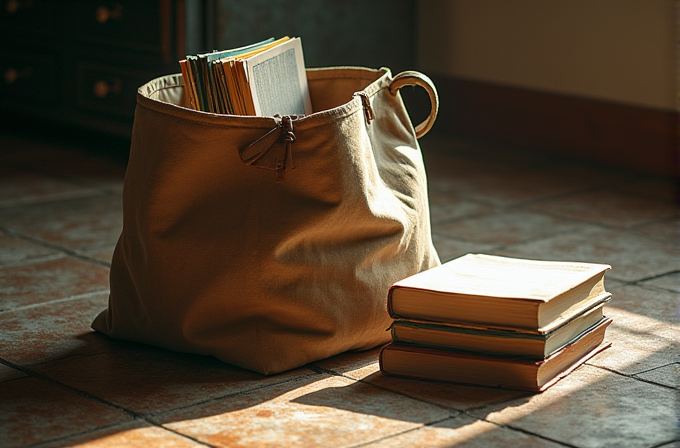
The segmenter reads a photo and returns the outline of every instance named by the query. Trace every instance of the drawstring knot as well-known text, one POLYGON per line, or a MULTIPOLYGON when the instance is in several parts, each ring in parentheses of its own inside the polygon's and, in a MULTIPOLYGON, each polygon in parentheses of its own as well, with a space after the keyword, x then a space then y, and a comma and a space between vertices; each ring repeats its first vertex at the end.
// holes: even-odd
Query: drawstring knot
POLYGON ((293 121, 299 116, 285 116, 281 117, 277 115, 273 116, 278 122, 277 126, 239 152, 242 162, 249 166, 253 166, 264 169, 275 170, 277 175, 276 179, 278 183, 283 182, 286 172, 291 169, 295 168, 292 156, 292 144, 296 139, 293 128, 293 121))

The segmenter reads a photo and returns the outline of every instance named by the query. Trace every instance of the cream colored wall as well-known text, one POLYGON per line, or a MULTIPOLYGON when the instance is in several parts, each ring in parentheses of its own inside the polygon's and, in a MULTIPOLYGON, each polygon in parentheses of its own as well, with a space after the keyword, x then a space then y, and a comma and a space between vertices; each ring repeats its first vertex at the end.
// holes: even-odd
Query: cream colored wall
POLYGON ((575 95, 658 109, 675 110, 677 93, 676 68, 676 5, 674 0, 418 0, 418 65, 425 73, 453 76, 551 92, 575 95))

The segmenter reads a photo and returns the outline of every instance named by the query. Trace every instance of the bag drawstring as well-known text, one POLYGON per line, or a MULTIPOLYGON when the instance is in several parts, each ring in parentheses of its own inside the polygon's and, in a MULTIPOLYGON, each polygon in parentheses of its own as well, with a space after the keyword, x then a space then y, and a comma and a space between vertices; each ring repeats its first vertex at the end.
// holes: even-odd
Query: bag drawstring
POLYGON ((285 173, 290 165, 290 169, 294 169, 295 167, 292 156, 292 144, 296 138, 293 131, 292 117, 288 116, 283 116, 281 123, 282 129, 281 134, 281 138, 285 143, 285 151, 284 156, 281 162, 277 163, 277 182, 282 183, 285 177, 285 173))
POLYGON ((283 183, 286 171, 295 168, 292 155, 292 144, 296 139, 293 127, 293 121, 301 117, 296 115, 279 117, 279 115, 273 116, 277 122, 277 126, 243 149, 239 151, 239 155, 243 163, 249 166, 253 166, 264 169, 275 170, 277 175, 276 179, 277 183, 283 183), (278 151, 271 151, 275 147, 282 148, 278 151), (278 144, 280 141, 283 145, 278 144))
MULTIPOLYGON (((301 117, 297 115, 289 115, 283 116, 275 115, 274 118, 277 122, 277 126, 243 149, 238 151, 240 158, 246 165, 264 169, 275 170, 277 183, 282 183, 288 170, 295 168, 292 153, 292 145, 296 138, 293 127, 293 121, 301 117), (280 147, 280 151, 271 151, 275 147, 280 147)), ((376 118, 368 95, 364 92, 357 92, 352 95, 357 96, 361 99, 367 126, 376 118)))

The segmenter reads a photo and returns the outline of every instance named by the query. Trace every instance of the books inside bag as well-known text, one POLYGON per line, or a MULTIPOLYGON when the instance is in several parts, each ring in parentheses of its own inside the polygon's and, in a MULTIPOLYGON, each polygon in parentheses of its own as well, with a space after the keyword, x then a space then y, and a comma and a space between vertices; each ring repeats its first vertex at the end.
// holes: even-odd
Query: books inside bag
POLYGON ((194 109, 210 113, 266 116, 281 115, 310 115, 312 110, 301 42, 300 38, 283 37, 277 40, 272 38, 240 48, 189 56, 180 62, 180 66, 185 85, 186 102, 194 109))

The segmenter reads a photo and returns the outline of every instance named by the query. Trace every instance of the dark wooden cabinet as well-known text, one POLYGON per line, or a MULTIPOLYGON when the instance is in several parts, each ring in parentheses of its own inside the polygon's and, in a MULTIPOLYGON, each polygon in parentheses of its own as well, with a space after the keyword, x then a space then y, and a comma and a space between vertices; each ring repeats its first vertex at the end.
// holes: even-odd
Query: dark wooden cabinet
POLYGON ((294 3, 274 3, 264 0, 0 0, 0 126, 6 125, 6 117, 18 117, 19 122, 39 118, 55 123, 63 123, 123 136, 130 136, 138 88, 155 77, 180 72, 178 61, 187 55, 217 49, 234 48, 271 37, 298 36, 302 37, 306 66, 363 65, 376 68, 387 66, 397 71, 415 68, 415 0, 342 0, 299 0, 294 3))
POLYGON ((190 52, 201 51, 208 46, 203 20, 208 2, 163 0, 155 1, 122 0, 114 1, 85 1, 3 0, 0 12, 0 107, 5 114, 21 114, 27 117, 38 117, 125 136, 130 134, 138 87, 155 77, 179 71, 178 60, 190 52))

